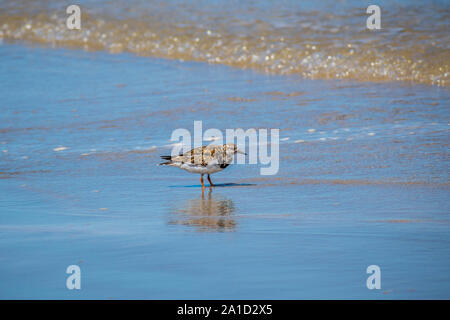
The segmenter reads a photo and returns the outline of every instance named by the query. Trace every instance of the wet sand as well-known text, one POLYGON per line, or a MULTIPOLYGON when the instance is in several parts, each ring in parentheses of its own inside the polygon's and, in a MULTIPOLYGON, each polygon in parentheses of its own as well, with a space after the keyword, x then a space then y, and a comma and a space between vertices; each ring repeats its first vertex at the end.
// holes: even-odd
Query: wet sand
POLYGON ((448 110, 449 93, 447 88, 424 85, 308 80, 295 76, 264 75, 223 66, 140 57, 124 54, 90 53, 74 50, 50 49, 17 44, 0 46, 0 88, 2 100, 0 119, 0 250, 1 298, 52 298, 249 299, 354 298, 358 299, 427 298, 450 298, 448 127, 450 122, 448 110), (203 120, 203 128, 280 128, 280 172, 275 176, 260 176, 258 165, 236 165, 212 176, 218 187, 202 192, 197 176, 174 168, 158 167, 159 156, 169 152, 170 135, 175 128, 193 129, 193 120, 203 120), (82 271, 82 291, 67 290, 65 269, 72 264, 78 264, 82 271), (380 265, 382 272, 382 290, 368 290, 366 268, 372 264, 380 265))

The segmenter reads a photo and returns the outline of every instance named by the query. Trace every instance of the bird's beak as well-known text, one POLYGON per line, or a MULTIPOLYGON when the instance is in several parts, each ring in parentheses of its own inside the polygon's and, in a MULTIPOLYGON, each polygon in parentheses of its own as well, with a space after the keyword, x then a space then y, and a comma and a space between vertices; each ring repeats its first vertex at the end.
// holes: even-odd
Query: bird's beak
POLYGON ((238 150, 235 152, 246 155, 248 154, 242 151, 238 150))

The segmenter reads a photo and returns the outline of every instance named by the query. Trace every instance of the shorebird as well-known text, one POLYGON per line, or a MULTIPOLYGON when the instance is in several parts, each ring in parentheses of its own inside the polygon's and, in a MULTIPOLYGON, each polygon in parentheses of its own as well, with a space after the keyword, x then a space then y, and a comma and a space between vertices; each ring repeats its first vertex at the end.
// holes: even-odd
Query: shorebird
POLYGON ((240 153, 246 155, 246 153, 239 150, 235 144, 229 143, 231 144, 202 146, 193 149, 183 154, 176 156, 161 156, 161 158, 169 162, 160 163, 160 165, 165 165, 178 167, 192 173, 196 173, 201 175, 200 180, 203 189, 205 187, 203 180, 204 174, 207 174, 207 178, 211 186, 214 186, 209 175, 221 171, 227 167, 232 161, 235 154, 240 153))

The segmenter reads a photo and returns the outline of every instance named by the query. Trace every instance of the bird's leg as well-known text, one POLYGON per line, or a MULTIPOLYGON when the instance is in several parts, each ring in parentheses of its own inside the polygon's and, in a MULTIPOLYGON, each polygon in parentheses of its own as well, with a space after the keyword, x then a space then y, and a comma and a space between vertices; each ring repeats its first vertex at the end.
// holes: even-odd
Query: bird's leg
POLYGON ((210 177, 210 176, 208 173, 207 178, 211 186, 215 186, 214 185, 211 180, 210 177))
POLYGON ((205 188, 203 180, 203 174, 201 174, 200 180, 202 187, 202 189, 205 188))

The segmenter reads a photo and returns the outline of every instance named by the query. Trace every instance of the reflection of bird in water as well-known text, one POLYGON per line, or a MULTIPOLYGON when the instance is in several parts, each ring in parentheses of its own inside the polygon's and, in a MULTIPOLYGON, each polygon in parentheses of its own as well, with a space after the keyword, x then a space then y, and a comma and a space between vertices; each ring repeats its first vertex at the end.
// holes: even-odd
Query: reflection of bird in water
POLYGON ((245 152, 240 151, 235 144, 229 143, 231 144, 217 145, 212 145, 195 148, 183 154, 176 156, 161 156, 161 158, 169 161, 159 164, 161 165, 165 165, 178 167, 192 173, 196 173, 201 174, 200 183, 201 181, 202 188, 205 188, 203 181, 203 175, 207 173, 207 178, 211 186, 214 186, 210 178, 210 174, 221 171, 227 167, 232 162, 234 154, 239 153, 245 154, 245 152))
POLYGON ((178 216, 173 220, 169 222, 172 224, 179 224, 199 227, 199 231, 233 231, 236 225, 236 221, 232 218, 232 214, 234 211, 234 205, 231 199, 219 200, 213 199, 211 195, 211 187, 206 200, 203 190, 202 192, 202 198, 189 200, 187 204, 182 208, 172 212, 178 216))

